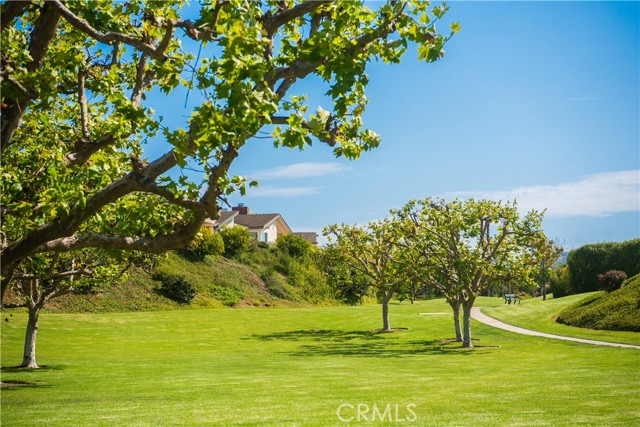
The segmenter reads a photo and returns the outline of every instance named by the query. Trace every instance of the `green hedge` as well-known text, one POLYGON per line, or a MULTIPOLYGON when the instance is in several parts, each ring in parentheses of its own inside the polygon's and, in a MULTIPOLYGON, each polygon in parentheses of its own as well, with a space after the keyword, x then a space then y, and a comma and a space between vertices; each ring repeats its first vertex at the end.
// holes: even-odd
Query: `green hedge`
POLYGON ((640 238, 621 242, 590 244, 571 251, 567 258, 567 264, 570 280, 570 288, 567 294, 574 294, 595 291, 600 289, 601 285, 597 279, 597 276, 611 270, 620 270, 625 272, 629 278, 640 273, 640 238))
POLYGON ((558 322, 572 326, 593 329, 628 331, 640 332, 640 274, 626 280, 621 289, 608 293, 601 292, 590 296, 569 307, 561 312, 557 319, 558 322))

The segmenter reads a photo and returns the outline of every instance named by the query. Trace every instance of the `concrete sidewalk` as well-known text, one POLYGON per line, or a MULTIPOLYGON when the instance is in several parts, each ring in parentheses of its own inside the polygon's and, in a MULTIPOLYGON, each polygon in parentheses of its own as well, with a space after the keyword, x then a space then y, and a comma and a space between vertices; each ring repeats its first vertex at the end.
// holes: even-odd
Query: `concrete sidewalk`
POLYGON ((512 332, 527 335, 578 342, 582 343, 605 346, 640 349, 640 346, 627 344, 607 342, 594 340, 571 337, 564 336, 545 333, 526 329, 510 325, 488 316, 481 312, 481 307, 474 307, 471 311, 471 317, 476 320, 487 325, 512 332))

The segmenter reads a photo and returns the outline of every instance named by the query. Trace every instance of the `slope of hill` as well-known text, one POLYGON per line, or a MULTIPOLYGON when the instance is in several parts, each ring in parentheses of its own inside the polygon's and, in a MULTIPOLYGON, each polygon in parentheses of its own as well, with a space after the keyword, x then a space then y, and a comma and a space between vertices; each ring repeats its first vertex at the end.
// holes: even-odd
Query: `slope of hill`
POLYGON ((160 261, 154 272, 154 278, 158 273, 182 276, 195 286, 197 293, 192 302, 188 304, 179 303, 165 297, 159 292, 160 282, 153 279, 151 275, 139 269, 133 269, 126 280, 118 284, 86 294, 70 294, 50 301, 44 309, 53 312, 98 312, 121 311, 144 311, 207 308, 266 306, 281 306, 312 303, 333 303, 333 299, 322 277, 318 278, 319 272, 315 266, 302 263, 292 259, 283 259, 274 255, 267 249, 257 251, 244 258, 242 262, 225 258, 221 256, 208 256, 202 261, 189 260, 175 253, 170 253, 160 261))
POLYGON ((622 288, 609 293, 601 292, 590 296, 569 307, 560 313, 557 319, 558 323, 584 328, 609 330, 632 331, 640 332, 640 273, 628 279, 622 288))

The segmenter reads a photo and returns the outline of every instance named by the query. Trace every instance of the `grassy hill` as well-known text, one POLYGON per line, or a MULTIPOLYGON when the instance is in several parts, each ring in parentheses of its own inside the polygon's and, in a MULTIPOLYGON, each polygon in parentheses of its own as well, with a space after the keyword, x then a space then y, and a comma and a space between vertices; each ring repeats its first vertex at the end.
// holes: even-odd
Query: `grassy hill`
POLYGON ((280 256, 267 249, 259 248, 246 254, 239 260, 228 259, 221 256, 208 256, 200 261, 191 260, 172 252, 159 262, 152 275, 140 269, 132 269, 126 280, 107 288, 102 288, 88 294, 69 294, 48 303, 45 310, 52 312, 101 312, 148 311, 205 308, 277 306, 286 306, 310 303, 333 303, 332 294, 314 264, 280 256), (182 276, 194 285, 197 291, 195 298, 190 304, 179 303, 165 297, 158 290, 162 283, 152 278, 163 274, 182 276))
POLYGON ((567 325, 584 328, 606 330, 633 331, 640 332, 640 274, 627 279, 622 288, 609 293, 599 292, 584 299, 562 311, 556 321, 567 325))

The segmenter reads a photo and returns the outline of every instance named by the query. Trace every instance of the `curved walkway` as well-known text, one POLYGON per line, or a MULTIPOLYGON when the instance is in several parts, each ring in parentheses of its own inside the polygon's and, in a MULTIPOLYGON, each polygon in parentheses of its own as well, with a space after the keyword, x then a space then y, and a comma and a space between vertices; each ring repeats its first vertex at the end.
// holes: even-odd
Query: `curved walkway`
POLYGON ((597 345, 617 347, 640 349, 640 346, 634 345, 601 341, 580 338, 570 337, 552 334, 540 332, 513 326, 486 315, 481 312, 481 307, 474 307, 471 311, 471 317, 476 320, 487 325, 512 332, 527 335, 543 337, 583 343, 597 345))

